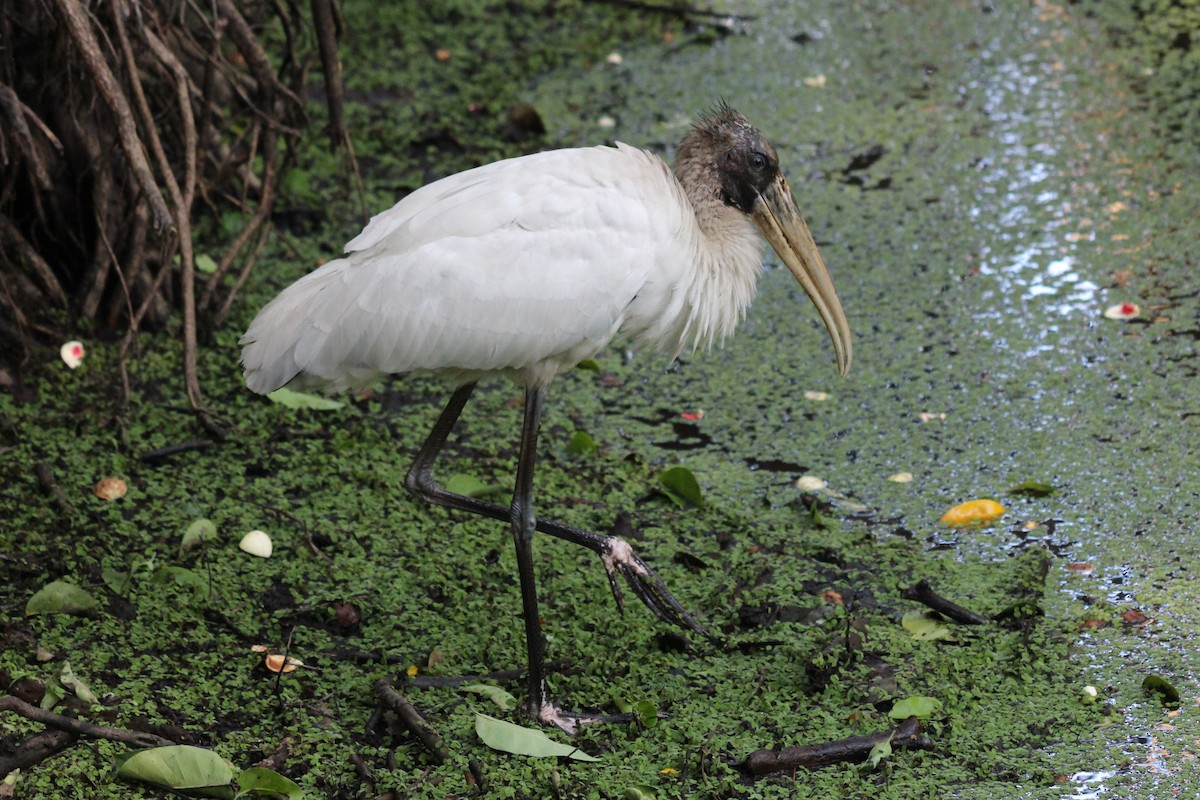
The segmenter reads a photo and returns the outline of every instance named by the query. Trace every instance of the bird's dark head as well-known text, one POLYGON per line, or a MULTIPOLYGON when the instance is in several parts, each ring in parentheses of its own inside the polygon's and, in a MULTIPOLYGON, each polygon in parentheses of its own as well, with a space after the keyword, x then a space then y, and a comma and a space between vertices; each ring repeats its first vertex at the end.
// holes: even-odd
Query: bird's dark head
POLYGON ((774 147, 739 113, 727 104, 723 103, 701 118, 680 145, 677 158, 677 170, 682 176, 688 172, 703 173, 724 204, 750 214, 756 199, 779 177, 779 159, 774 147))
POLYGON ((676 160, 676 175, 695 212, 699 225, 705 232, 716 231, 739 211, 750 218, 811 298, 830 334, 840 371, 844 376, 851 363, 852 345, 849 327, 831 279, 810 232, 802 217, 780 168, 777 152, 744 117, 723 102, 719 107, 703 117, 680 144, 676 160))

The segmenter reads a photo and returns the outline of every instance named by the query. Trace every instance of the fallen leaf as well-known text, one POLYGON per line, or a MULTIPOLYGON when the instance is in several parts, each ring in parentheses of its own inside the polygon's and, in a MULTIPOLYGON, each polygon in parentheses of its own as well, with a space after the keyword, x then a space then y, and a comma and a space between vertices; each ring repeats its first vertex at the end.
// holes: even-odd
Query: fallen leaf
POLYGON ((287 408, 298 409, 327 410, 335 410, 343 407, 344 403, 327 397, 294 391, 285 387, 275 390, 267 395, 268 399, 287 408))
POLYGON ((34 594, 26 604, 25 616, 40 614, 63 613, 71 614, 89 611, 98 606, 98 602, 91 594, 80 588, 63 580, 55 580, 34 594))
POLYGON ((471 692, 485 696, 498 706, 503 712, 515 708, 517 703, 516 699, 512 694, 500 687, 486 684, 470 684, 458 687, 462 691, 471 692))
POLYGON ((478 498, 483 497, 501 492, 505 488, 498 484, 487 484, 471 475, 463 474, 457 474, 450 477, 445 484, 445 489, 450 492, 468 497, 478 498))
POLYGON ((888 715, 893 720, 904 720, 914 716, 920 719, 927 719, 942 706, 936 698, 926 696, 910 696, 894 704, 888 715))
POLYGON ((921 641, 955 641, 955 633, 942 619, 923 611, 911 611, 904 614, 902 618, 902 627, 912 635, 914 639, 921 641))
POLYGON ((199 789, 229 785, 233 778, 233 771, 228 762, 212 751, 188 745, 173 745, 140 750, 118 759, 117 775, 124 779, 141 781, 176 790, 199 789))
POLYGON ((798 478, 795 482, 796 487, 802 491, 813 492, 821 491, 827 487, 826 481, 814 475, 809 474, 798 478))
POLYGON ((266 667, 270 672, 287 674, 293 672, 300 667, 305 666, 301 660, 290 656, 284 656, 280 654, 269 654, 264 657, 264 663, 266 667))
POLYGON ((593 455, 599 451, 599 446, 591 436, 584 432, 580 431, 576 431, 568 443, 565 448, 566 453, 575 456, 582 456, 593 455))
POLYGON ((663 472, 659 477, 659 481, 668 497, 678 505, 689 504, 697 508, 703 507, 704 503, 701 491, 697 481, 693 473, 685 467, 674 467, 663 472))
POLYGON ((180 552, 185 553, 200 546, 205 542, 215 539, 217 531, 214 523, 210 519, 202 518, 193 521, 185 531, 180 544, 180 552))
POLYGON ((81 700, 89 704, 99 704, 99 699, 85 683, 75 675, 69 661, 64 661, 59 677, 59 682, 65 687, 73 691, 76 696, 81 700))
POLYGON ((581 751, 577 747, 552 740, 542 730, 523 727, 477 712, 475 727, 477 735, 485 745, 499 751, 536 757, 565 757, 581 761, 599 761, 599 759, 581 751))
POLYGON ((1056 491, 1052 484, 1029 480, 1020 483, 1012 487, 1008 490, 1008 494, 1035 497, 1043 497, 1051 495, 1056 491))
POLYGON ((1172 684, 1162 677, 1156 674, 1150 674, 1145 677, 1142 686, 1144 690, 1158 695, 1165 706, 1172 707, 1178 707, 1180 703, 1180 695, 1178 690, 1172 684))
POLYGON ((238 798, 247 795, 269 797, 284 796, 291 800, 301 800, 304 792, 298 784, 270 769, 262 767, 251 767, 241 772, 237 777, 237 784, 239 789, 238 798))
POLYGON ((977 499, 956 505, 945 512, 940 519, 942 523, 954 527, 958 527, 976 524, 984 524, 992 522, 1002 516, 1006 510, 1003 506, 991 499, 977 499))
POLYGON ((93 492, 95 496, 101 499, 111 501, 123 498, 127 492, 127 485, 125 481, 119 478, 113 477, 106 477, 97 482, 93 488, 93 492))

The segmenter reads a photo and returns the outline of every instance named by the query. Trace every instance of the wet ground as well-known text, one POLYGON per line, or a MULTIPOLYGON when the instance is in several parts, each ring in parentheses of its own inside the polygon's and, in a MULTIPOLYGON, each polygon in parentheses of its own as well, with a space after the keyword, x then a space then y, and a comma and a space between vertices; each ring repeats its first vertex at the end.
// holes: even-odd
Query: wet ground
MULTIPOLYGON (((1200 251, 1195 155, 1162 128, 1091 5, 837 2, 798 5, 739 2, 742 17, 645 39, 614 57, 532 78, 528 95, 554 147, 618 139, 668 153, 698 112, 724 97, 771 138, 837 284, 855 335, 855 367, 840 380, 817 316, 788 273, 771 263, 746 321, 723 349, 668 365, 614 347, 552 385, 537 489, 551 516, 597 528, 630 511, 635 545, 701 620, 742 646, 723 650, 672 638, 634 603, 618 618, 595 560, 538 540, 549 655, 572 662, 554 680, 557 697, 582 706, 646 697, 672 715, 654 728, 592 731, 576 741, 603 761, 588 766, 513 758, 484 749, 473 734, 474 711, 495 711, 486 701, 437 688, 411 691, 458 759, 439 767, 407 736, 373 724, 372 682, 406 665, 436 676, 507 669, 524 663, 510 548, 504 528, 428 511, 396 491, 442 397, 431 381, 398 380, 334 413, 283 410, 246 393, 236 373, 238 329, 221 332, 200 363, 209 403, 234 434, 223 444, 146 462, 145 452, 194 438, 167 337, 144 336, 132 410, 110 414, 113 351, 97 341, 85 370, 31 370, 24 399, 4 398, 4 482, 22 502, 2 508, 7 518, 2 669, 51 683, 64 661, 106 696, 112 723, 174 725, 244 768, 266 757, 315 796, 348 797, 363 791, 349 754, 374 768, 377 789, 430 798, 467 791, 465 758, 482 760, 495 796, 821 797, 1152 798, 1194 795, 1200 590, 1195 580, 1200 398, 1194 389, 1200 306, 1194 275, 1200 251), (746 783, 732 766, 752 749, 814 743, 888 728, 891 703, 908 695, 936 695, 944 705, 927 724, 935 751, 894 753, 873 771, 856 763, 746 783), (972 609, 1007 620, 942 642, 915 642, 901 627, 903 588, 922 578, 972 609), (21 617, 29 594, 53 578, 68 578, 103 598, 104 614, 21 617), (651 492, 660 470, 682 463, 696 475, 707 506, 678 509, 651 492), (937 520, 950 505, 991 496, 1010 510, 992 527, 949 529, 937 520), (281 681, 264 672, 250 646, 288 644, 311 668, 281 681), (212 517, 221 533, 212 545, 182 553, 178 538, 196 517, 212 517), (130 496, 113 506, 90 497, 92 482, 109 473, 129 479, 130 496), (270 561, 249 560, 235 542, 255 526, 276 538, 270 561), (66 512, 41 490, 30 464, 48 465, 76 506, 66 512), (565 451, 574 431, 585 431, 600 447, 586 458, 565 451), (1142 685, 1155 675, 1180 692, 1177 708, 1142 685), (1107 319, 1106 308, 1134 303, 1131 319, 1107 319), (825 490, 798 489, 803 476, 823 479, 825 490), (362 623, 334 614, 350 601, 362 623), (1013 491, 1033 481, 1052 492, 1013 491)), ((512 466, 519 392, 501 385, 480 390, 445 469, 504 484, 512 466)), ((406 100, 354 110, 375 208, 430 176, 379 155, 428 120, 406 100)), ((105 778, 116 745, 100 741, 39 766, 20 782, 17 797, 130 796, 143 791, 105 778)), ((309 239, 296 232, 246 292, 242 316, 358 230, 345 220, 309 239)), ((471 131, 465 110, 418 162, 440 170, 471 131)), ((31 732, 4 718, 6 744, 31 732)), ((446 41, 456 60, 476 36, 446 41)), ((358 57, 386 73, 386 57, 358 57)))

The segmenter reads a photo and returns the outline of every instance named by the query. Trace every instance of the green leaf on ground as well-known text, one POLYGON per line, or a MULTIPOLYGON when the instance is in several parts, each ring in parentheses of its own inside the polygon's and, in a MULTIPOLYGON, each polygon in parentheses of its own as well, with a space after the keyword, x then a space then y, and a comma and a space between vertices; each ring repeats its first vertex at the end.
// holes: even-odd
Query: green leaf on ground
POLYGON ((234 798, 261 796, 274 798, 279 797, 285 797, 291 800, 300 800, 303 796, 303 791, 299 785, 289 779, 270 769, 261 767, 253 767, 242 771, 237 777, 238 792, 234 798))
POLYGON ((487 697, 493 701, 501 710, 506 711, 513 709, 516 705, 516 699, 512 694, 500 687, 486 684, 471 684, 458 687, 461 690, 476 693, 487 697))
POLYGON ((163 566, 154 573, 153 579, 155 583, 162 585, 175 585, 191 592, 193 600, 200 601, 207 599, 209 592, 208 582, 199 574, 186 568, 174 566, 163 566))
POLYGON ((341 409, 345 405, 340 401, 318 395, 293 391, 285 387, 275 390, 266 396, 275 403, 294 409, 332 410, 341 409))
POLYGON ((1025 481, 1008 489, 1007 494, 1032 497, 1045 497, 1054 494, 1055 490, 1054 486, 1046 483, 1034 481, 1025 481))
POLYGON ((486 746, 499 751, 536 757, 564 757, 581 761, 599 761, 600 759, 587 754, 572 745, 561 743, 550 739, 542 730, 522 727, 484 714, 476 713, 476 733, 486 746))
POLYGON ((700 487, 693 473, 685 467, 675 467, 665 471, 658 477, 666 495, 678 505, 688 504, 698 508, 703 507, 704 503, 700 487))
POLYGON ((205 542, 215 539, 217 533, 215 524, 210 519, 202 518, 191 523, 183 535, 180 545, 180 552, 184 553, 200 546, 205 542))
POLYGON ((227 787, 233 779, 233 770, 227 762, 213 751, 188 745, 174 745, 137 751, 119 760, 117 775, 123 779, 140 781, 176 790, 190 790, 214 787, 227 787))
POLYGON ((75 675, 69 661, 64 661, 59 678, 59 682, 65 687, 71 690, 81 700, 89 704, 95 704, 99 703, 99 699, 84 682, 75 675))
POLYGON ((1161 676, 1154 674, 1150 674, 1145 677, 1142 685, 1144 690, 1158 695, 1165 706, 1178 707, 1181 700, 1179 691, 1174 685, 1161 676))
POLYGON ((62 613, 71 614, 81 613, 95 609, 98 605, 98 601, 86 591, 65 581, 55 580, 34 594, 26 604, 25 615, 62 613))
POLYGON ((503 491, 504 487, 498 484, 488 484, 471 475, 465 474, 457 474, 450 477, 446 482, 444 487, 447 491, 469 497, 478 498, 497 494, 503 491))
POLYGON ((880 761, 888 757, 892 754, 892 747, 889 740, 885 740, 874 745, 871 750, 868 757, 868 762, 872 768, 877 768, 880 761))
POLYGON ((576 431, 566 446, 565 449, 568 454, 576 456, 583 456, 595 454, 599 451, 599 446, 591 436, 584 432, 580 431, 576 431))
POLYGON ((911 634, 914 639, 925 641, 955 641, 954 631, 941 619, 924 611, 911 611, 904 614, 902 621, 903 628, 911 634))
POLYGON ((889 713, 889 717, 895 720, 904 720, 914 716, 920 719, 927 719, 942 706, 936 698, 925 696, 911 696, 895 703, 889 713))

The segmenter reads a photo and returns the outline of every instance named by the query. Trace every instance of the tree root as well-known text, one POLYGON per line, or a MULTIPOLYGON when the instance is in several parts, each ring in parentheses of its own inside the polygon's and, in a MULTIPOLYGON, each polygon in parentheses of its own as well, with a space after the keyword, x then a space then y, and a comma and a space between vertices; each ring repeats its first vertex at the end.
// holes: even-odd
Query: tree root
POLYGON ((337 62, 338 0, 310 0, 313 37, 297 29, 305 20, 296 4, 123 0, 92 4, 78 0, 19 4, 0 16, 0 38, 11 57, 0 60, 0 271, 7 277, 0 295, 0 312, 19 333, 0 342, 0 362, 20 363, 35 348, 58 346, 83 317, 98 330, 126 330, 118 365, 126 401, 130 391, 129 361, 140 329, 163 326, 174 312, 182 314, 183 382, 192 409, 204 408, 197 370, 198 341, 223 322, 268 238, 279 185, 295 158, 307 121, 304 97, 312 47, 323 62, 333 145, 343 148, 361 185, 344 121, 341 73, 337 62), (233 219, 230 209, 247 219, 209 275, 199 275, 192 239, 198 209, 217 219, 233 219), (282 52, 269 54, 260 40, 283 28, 282 52))

